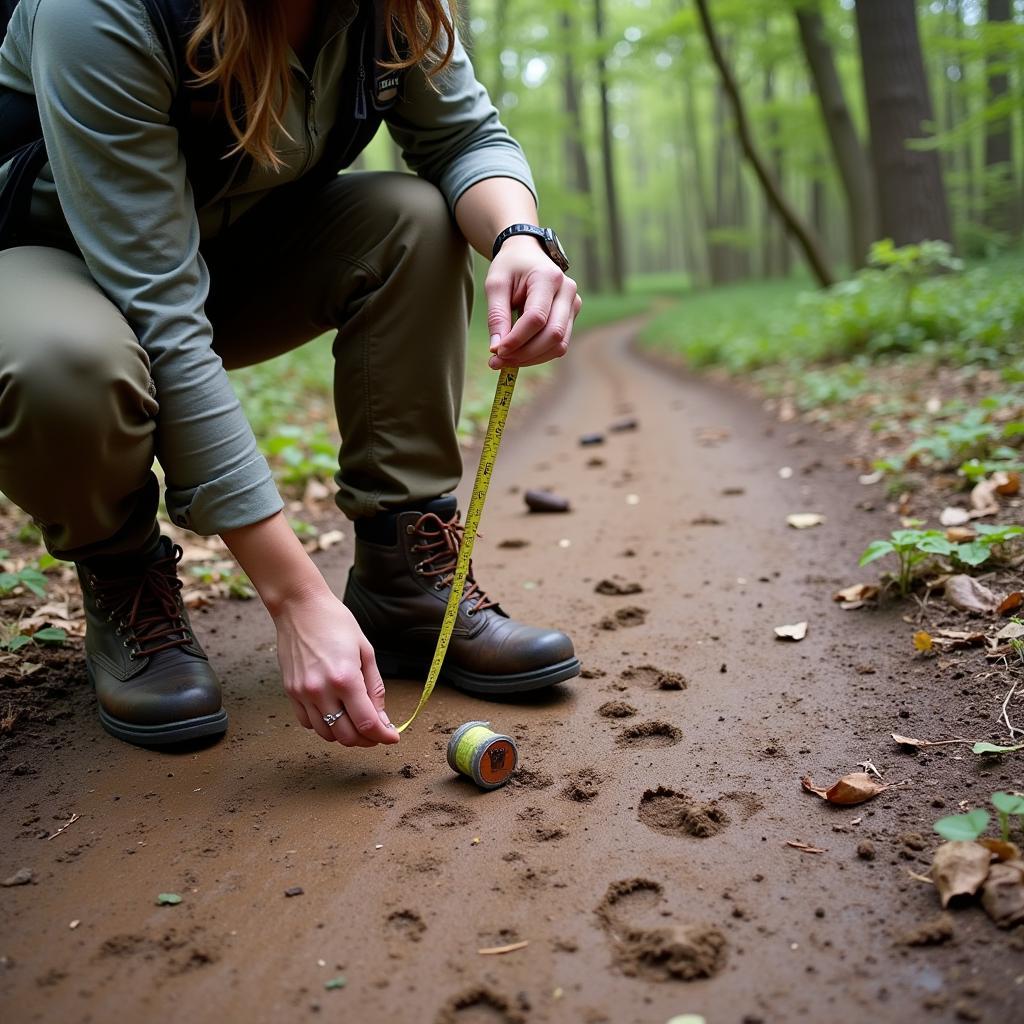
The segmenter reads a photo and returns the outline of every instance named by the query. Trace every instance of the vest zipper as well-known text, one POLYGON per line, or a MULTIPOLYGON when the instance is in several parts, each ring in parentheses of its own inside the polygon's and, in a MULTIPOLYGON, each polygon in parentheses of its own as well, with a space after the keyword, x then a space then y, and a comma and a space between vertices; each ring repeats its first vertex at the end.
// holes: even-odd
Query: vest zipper
POLYGON ((359 69, 358 83, 354 116, 360 120, 365 120, 367 116, 366 77, 366 71, 364 61, 361 53, 359 69))

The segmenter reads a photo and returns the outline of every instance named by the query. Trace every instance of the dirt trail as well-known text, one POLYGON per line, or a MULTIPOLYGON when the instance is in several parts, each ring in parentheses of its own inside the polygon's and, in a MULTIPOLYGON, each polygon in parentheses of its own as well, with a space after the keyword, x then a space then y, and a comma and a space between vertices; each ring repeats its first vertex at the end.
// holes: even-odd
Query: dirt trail
MULTIPOLYGON (((977 911, 956 917, 954 943, 933 950, 896 947, 893 938, 937 913, 932 891, 906 874, 927 869, 907 832, 929 837, 934 800, 955 800, 970 763, 896 753, 887 734, 941 729, 953 706, 929 693, 929 672, 885 653, 907 638, 897 613, 842 613, 829 601, 833 589, 855 579, 854 557, 875 529, 842 454, 795 427, 772 425, 755 406, 704 384, 681 382, 629 355, 629 324, 587 336, 549 395, 514 416, 499 463, 477 559, 477 576, 516 615, 571 631, 588 673, 538 702, 494 706, 441 689, 397 750, 362 752, 326 746, 296 726, 279 690, 268 619, 256 605, 223 604, 198 621, 224 679, 231 726, 227 739, 212 748, 168 756, 121 746, 101 732, 86 691, 46 743, 31 741, 3 756, 1 876, 31 866, 38 884, 0 890, 0 1017, 7 1021, 290 1021, 321 1016, 363 1022, 660 1024, 685 1011, 719 1022, 897 1021, 1012 1018, 1022 974, 1020 957, 977 911), (518 738, 524 767, 514 785, 488 795, 448 772, 443 749, 454 726, 482 717, 518 738), (906 786, 857 809, 836 812, 799 789, 802 773, 830 782, 866 758, 906 786), (539 485, 571 497, 570 515, 527 516, 518 490, 539 485), (640 427, 584 449, 577 437, 633 415, 640 427), (785 515, 800 510, 824 512, 828 524, 808 532, 786 529, 785 515), (810 619, 809 637, 800 644, 773 641, 773 626, 810 619), (622 597, 594 592, 597 582, 616 576, 643 589, 622 597), (529 942, 507 955, 479 955, 479 948, 529 942), (179 906, 156 907, 158 892, 182 893, 179 906), (53 840, 43 839, 74 812, 82 817, 53 840), (785 846, 790 839, 825 849, 819 856, 785 846), (874 842, 874 860, 857 857, 864 840, 874 842)), ((392 718, 413 705, 418 683, 389 685, 392 718)), ((340 592, 349 542, 325 556, 325 572, 340 592)), ((998 788, 1014 782, 998 766, 978 784, 998 788)))

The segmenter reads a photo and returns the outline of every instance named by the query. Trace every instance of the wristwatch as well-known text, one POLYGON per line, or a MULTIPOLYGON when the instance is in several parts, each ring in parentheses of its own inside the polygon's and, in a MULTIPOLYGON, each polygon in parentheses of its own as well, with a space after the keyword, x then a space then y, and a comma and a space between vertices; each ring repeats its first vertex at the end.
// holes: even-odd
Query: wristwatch
POLYGON ((554 230, 549 228, 542 228, 531 224, 517 223, 508 227, 498 234, 493 246, 492 259, 496 257, 505 241, 514 235, 526 234, 536 238, 547 255, 563 272, 569 270, 569 261, 563 248, 554 230))

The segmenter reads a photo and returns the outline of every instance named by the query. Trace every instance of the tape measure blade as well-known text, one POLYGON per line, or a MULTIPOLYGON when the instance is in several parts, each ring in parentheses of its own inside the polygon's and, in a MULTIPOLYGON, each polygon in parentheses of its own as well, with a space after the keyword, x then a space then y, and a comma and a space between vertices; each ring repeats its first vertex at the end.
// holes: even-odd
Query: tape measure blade
POLYGON ((457 619, 458 612, 469 571, 474 545, 518 374, 518 367, 500 372, 468 509, 466 513, 459 553, 441 628, 427 677, 417 704, 409 718, 396 729, 399 733, 404 732, 413 722, 427 702, 437 682, 457 619))

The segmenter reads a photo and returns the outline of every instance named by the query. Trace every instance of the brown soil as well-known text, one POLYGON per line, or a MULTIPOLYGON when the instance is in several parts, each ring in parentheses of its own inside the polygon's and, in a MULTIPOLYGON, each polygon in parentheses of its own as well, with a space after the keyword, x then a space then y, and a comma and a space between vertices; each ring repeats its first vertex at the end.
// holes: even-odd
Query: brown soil
MULTIPOLYGON (((908 876, 925 872, 938 841, 931 823, 963 800, 980 807, 996 789, 1023 789, 1020 755, 989 763, 954 745, 911 753, 892 744, 890 732, 934 740, 969 733, 997 741, 1003 678, 974 677, 958 669, 960 655, 915 659, 909 641, 916 607, 891 601, 853 613, 840 610, 831 595, 857 578, 855 558, 882 527, 841 447, 804 423, 778 424, 747 398, 648 368, 628 353, 629 329, 615 326, 583 339, 546 400, 513 412, 475 557, 477 578, 517 617, 571 631, 587 676, 513 704, 482 702, 442 686, 397 748, 366 751, 329 746, 296 725, 281 692, 268 620, 258 605, 221 602, 200 610, 194 620, 224 681, 231 727, 223 742, 168 754, 116 743, 99 728, 79 661, 60 655, 29 678, 0 681, 0 712, 19 716, 0 736, 0 879, 30 867, 34 882, 0 890, 0 1021, 12 1022, 351 1020, 435 1024, 659 1024, 684 1011, 716 1022, 1013 1020, 1019 1013, 1021 929, 1000 932, 977 906, 954 911, 955 939, 931 946, 894 945, 898 937, 938 914, 934 888, 908 876), (461 722, 481 719, 516 738, 524 765, 515 784, 488 794, 448 771, 446 739, 461 722), (637 815, 643 794, 660 788, 718 802, 731 824, 698 842, 650 828, 637 815), (801 775, 832 782, 869 758, 895 786, 861 807, 836 808, 800 790, 801 775), (629 630, 594 628, 629 599, 594 594, 597 582, 617 576, 641 582, 648 614, 629 630), (607 435, 602 465, 590 468, 575 439, 643 409, 639 430, 607 435), (575 510, 559 516, 530 515, 510 488, 558 488, 575 510), (624 685, 639 714, 639 732, 597 713, 624 685), (684 694, 625 670, 650 665, 686 676, 684 694), (775 644, 773 626, 808 619, 812 629, 800 644, 775 644), (788 529, 787 513, 824 512, 827 524, 812 530, 788 529), (530 944, 497 957, 478 953, 504 934, 530 944), (727 505, 728 527, 690 526, 727 505), (524 537, 529 547, 502 550, 486 538, 524 537), (601 779, 595 799, 565 798, 574 784, 587 793, 601 779), (783 481, 779 466, 816 466, 783 481), (155 905, 165 891, 182 895, 176 906, 155 905), (786 845, 789 840, 827 851, 814 855, 786 845)), ((345 541, 316 557, 339 593, 351 554, 350 529, 345 541)), ((395 680, 388 687, 392 718, 413 707, 420 682, 395 680)))
POLYGON ((655 688, 668 691, 685 689, 688 684, 682 674, 676 671, 660 669, 652 665, 645 665, 636 667, 631 666, 621 672, 621 678, 630 682, 637 681, 655 688))
POLYGON ((646 790, 642 796, 638 814, 639 820, 652 829, 670 835, 684 835, 699 838, 705 838, 716 835, 730 823, 729 815, 714 801, 701 803, 671 789, 660 786, 655 790, 646 790))
POLYGON ((618 700, 614 700, 603 703, 597 710, 599 715, 608 718, 625 718, 634 716, 638 713, 636 707, 624 701, 618 700))

